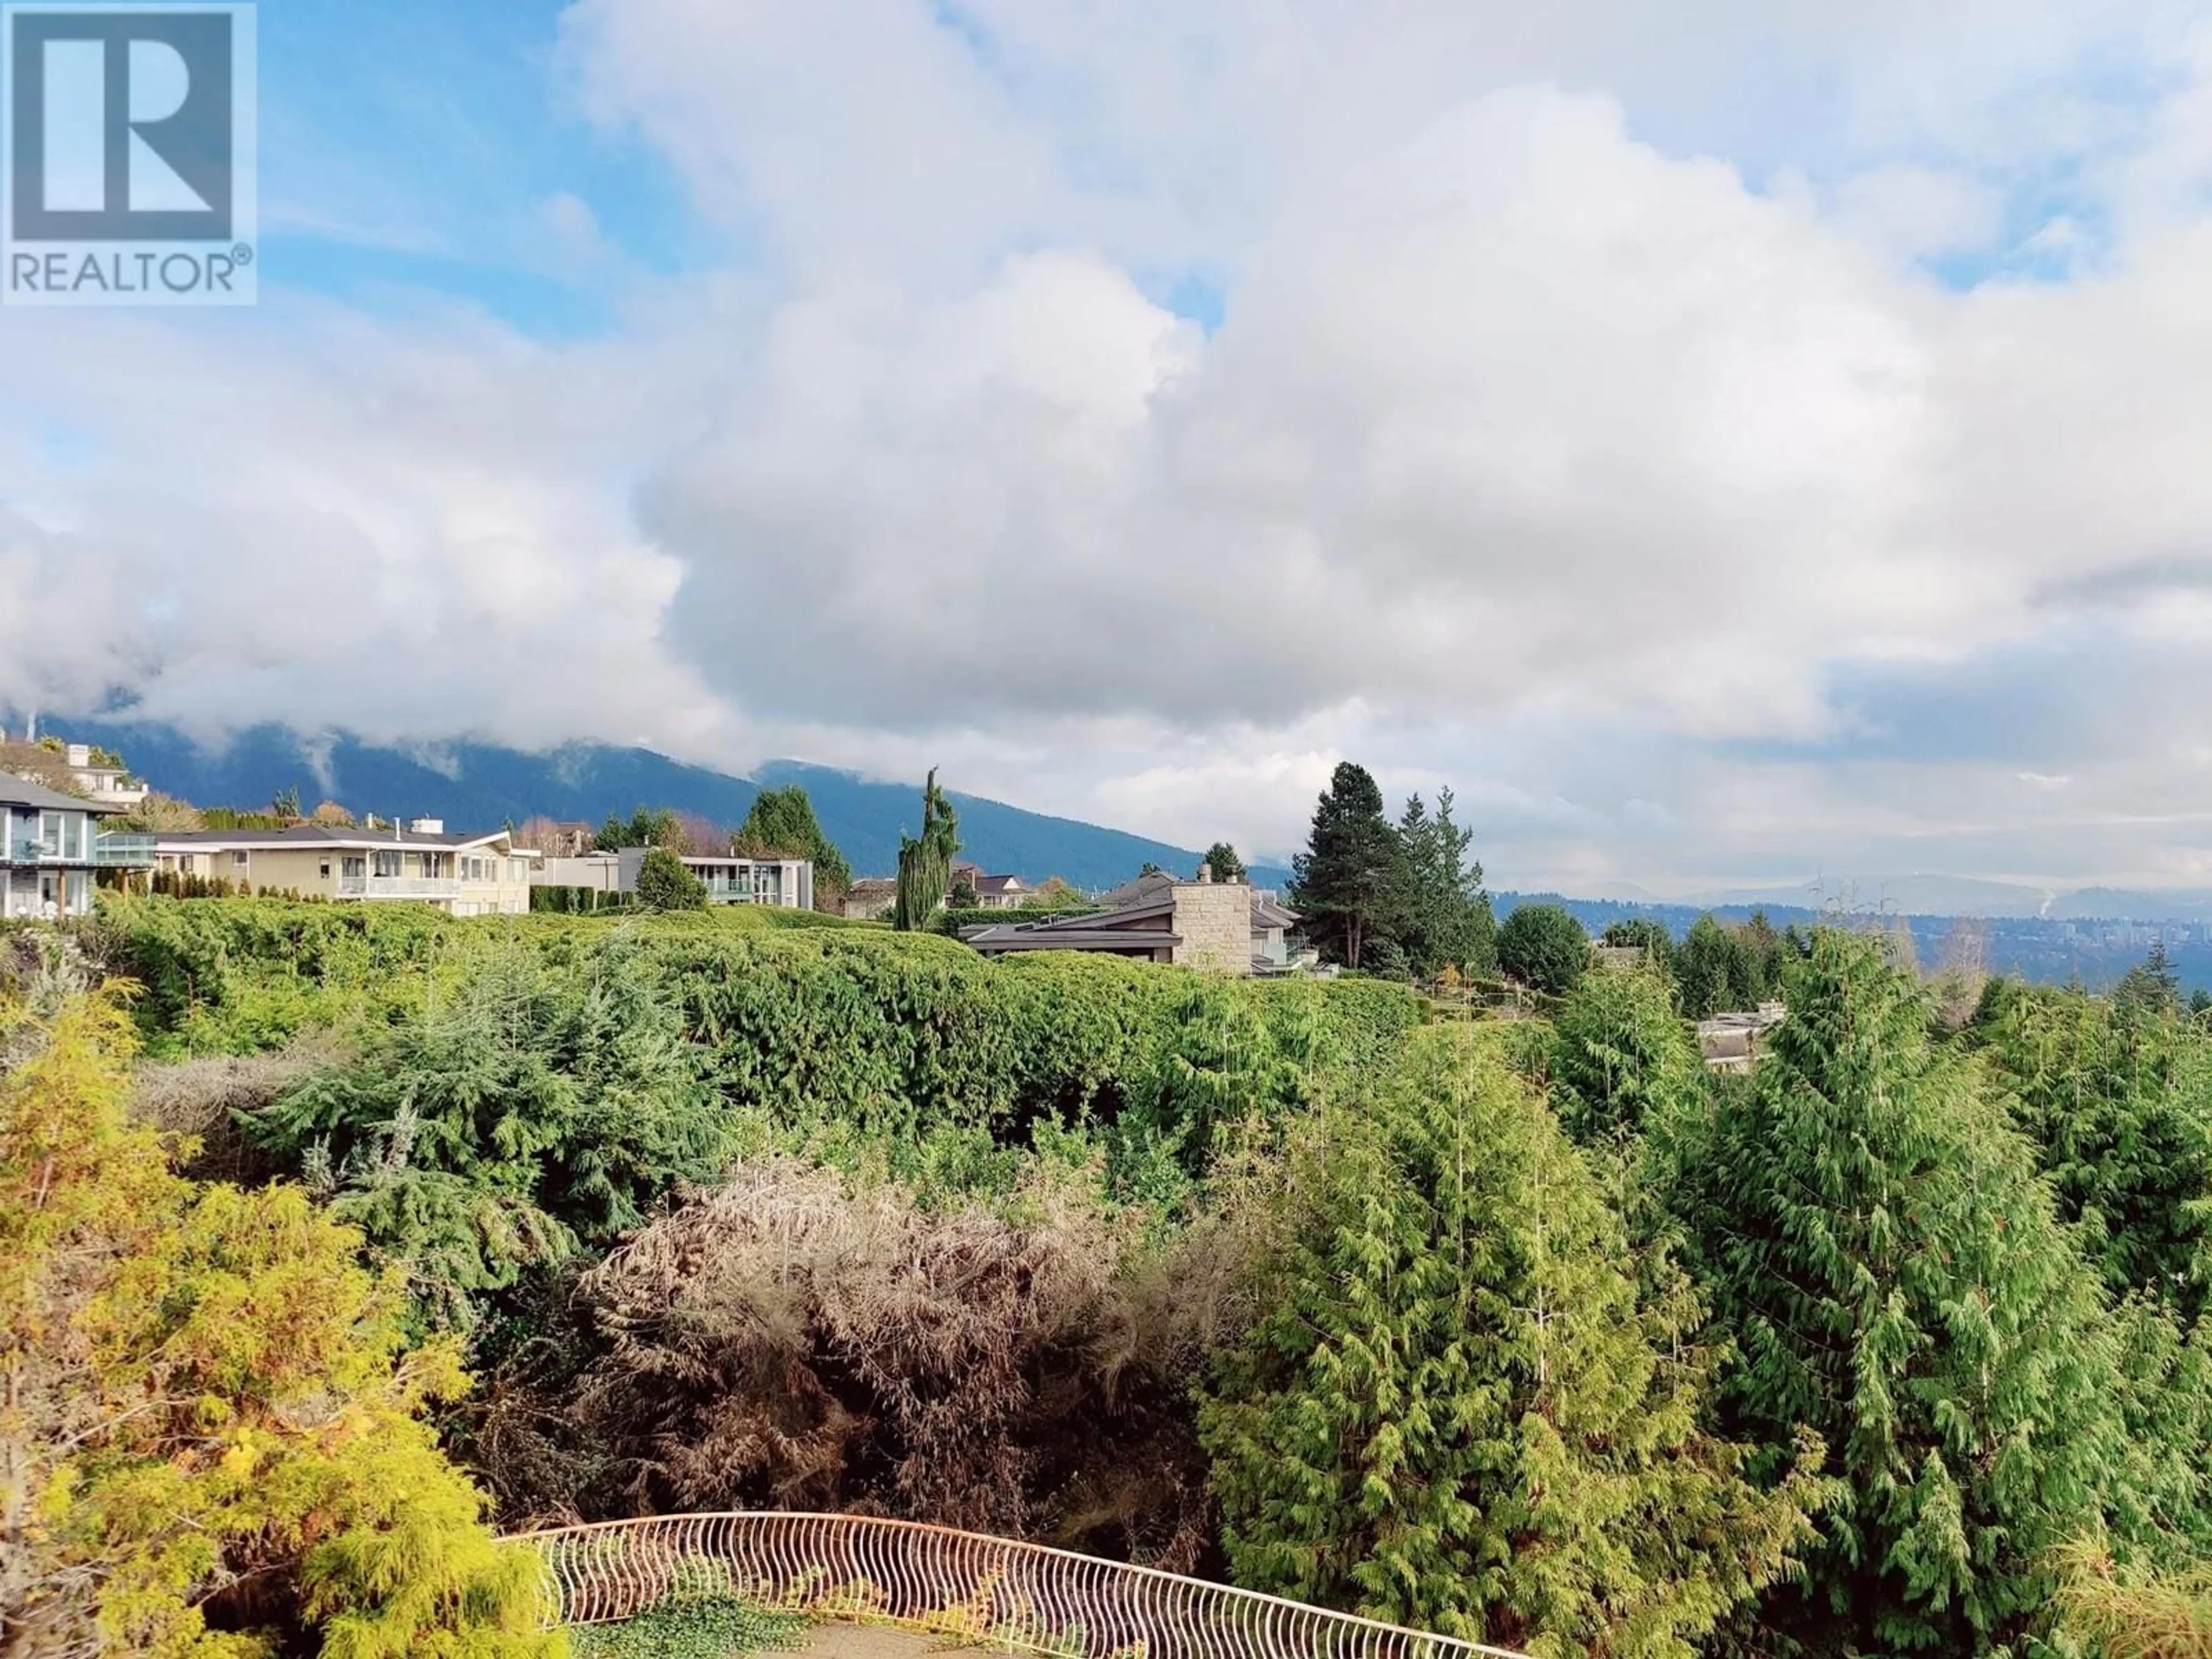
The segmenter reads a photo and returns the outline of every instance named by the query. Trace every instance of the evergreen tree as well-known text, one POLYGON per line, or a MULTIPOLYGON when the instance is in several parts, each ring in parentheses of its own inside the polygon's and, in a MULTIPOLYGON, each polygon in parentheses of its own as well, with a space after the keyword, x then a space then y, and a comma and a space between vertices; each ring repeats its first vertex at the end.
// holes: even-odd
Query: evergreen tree
POLYGON ((611 812, 594 837, 596 849, 604 852, 638 847, 672 847, 681 839, 675 813, 667 808, 649 809, 641 805, 628 819, 611 812))
POLYGON ((1735 936, 1707 912, 1692 923, 1674 957, 1674 969, 1682 1012, 1687 1018, 1702 1019, 1729 1008, 1753 1006, 1737 1000, 1747 991, 1752 971, 1741 960, 1743 950, 1735 936))
POLYGON ((2173 1307, 2186 1323, 2204 1311, 2212 1263, 2204 1200, 2212 1193, 2212 1036, 2163 1012, 2155 998, 2100 1000, 2080 992, 2015 988, 1984 1000, 1985 1016, 1975 1027, 1996 1078, 2008 1090, 2014 1121, 2033 1143, 2064 1218, 2079 1225, 2081 1244, 2116 1297, 2140 1290, 2173 1307))
POLYGON ((1224 1510, 1224 1542, 1238 1583, 1417 1626, 1557 1655, 1686 1656, 1728 1610, 1778 1573, 1804 1528, 1805 1480, 1762 1497, 1740 1476, 1743 1451, 1700 1431, 1712 1360, 1686 1336, 1698 1312, 1683 1279, 1660 1262, 1639 1264, 1598 1184, 1547 1113, 1480 1034, 1439 1029, 1420 1034, 1403 1066, 1370 1097, 1326 1111, 1294 1147, 1281 1182, 1283 1246, 1263 1253, 1257 1324, 1219 1358, 1200 1407, 1200 1431, 1224 1510))
POLYGON ((1355 968, 1364 965, 1364 948, 1370 937, 1391 937, 1401 920, 1407 883, 1404 848, 1384 813, 1382 796, 1372 776, 1363 768, 1346 761, 1336 766, 1329 789, 1321 795, 1313 820, 1308 850, 1296 857, 1289 903, 1303 917, 1302 928, 1327 959, 1355 968))
POLYGON ((2178 1014, 2183 1005, 2179 975, 2172 968, 2162 938, 2154 940, 2144 962, 2128 970, 2115 988, 2113 1000, 2124 1008, 2139 1008, 2155 1014, 2178 1014))
POLYGON ((1483 890, 1481 865, 1469 856, 1474 832, 1455 823, 1453 791, 1442 788, 1432 816, 1418 793, 1408 799, 1397 830, 1407 872, 1406 913, 1402 940, 1413 973, 1426 979, 1449 965, 1464 972, 1486 973, 1496 966, 1496 926, 1488 895, 1483 890))
POLYGON ((1550 1073, 1562 1123, 1577 1139, 1585 1143, 1640 1132, 1648 1119, 1678 1124, 1702 1107, 1705 1079, 1702 1059, 1674 1009, 1668 986, 1656 970, 1644 968, 1595 971, 1586 975, 1553 1016, 1550 1073))
POLYGON ((131 1025, 112 1004, 78 1000, 45 1022, 0 1003, 0 1650, 13 1656, 118 1654, 244 1659, 312 1650, 352 1659, 556 1659, 562 1638, 543 1632, 542 1566, 527 1551, 501 1548, 483 1523, 484 1499, 441 1455, 422 1413, 467 1386, 450 1346, 407 1350, 396 1286, 358 1266, 359 1237, 316 1209, 298 1188, 205 1186, 174 1176, 155 1132, 131 1125, 125 1106, 131 1025))
POLYGON ((1823 1436, 1844 1495, 1826 1512, 1807 1586, 1769 1597, 1766 1617, 1781 1633, 1830 1651, 1996 1653, 2023 1637, 2048 1601, 2050 1553, 2070 1537, 2100 1528, 2127 1483, 2124 1415, 2115 1378, 2123 1354, 2095 1280, 2051 1214, 2049 1192, 1970 1061, 1929 1046, 1928 1001, 1913 975, 1887 963, 1881 940, 1823 928, 1785 977, 1790 1017, 1776 1030, 1749 1088, 1717 1091, 1710 1121, 1677 1146, 1670 1187, 1720 1322, 1743 1356, 1729 1392, 1742 1428, 1778 1446, 1807 1426, 1823 1436))
POLYGON ((681 857, 667 845, 652 845, 646 851, 637 878, 637 898, 641 906, 661 910, 704 909, 708 897, 704 885, 683 862, 681 857))
POLYGON ((737 833, 739 841, 767 850, 810 860, 813 866, 815 890, 819 899, 842 894, 852 884, 849 864, 821 828, 806 789, 800 784, 762 789, 737 833))
POLYGON ((1590 963, 1590 943, 1580 923, 1562 907, 1548 904, 1523 904, 1513 910, 1497 934, 1497 957, 1503 972, 1537 990, 1552 994, 1565 994, 1579 983, 1590 963))
POLYGON ((1203 860, 1216 881, 1231 882, 1243 879, 1249 872, 1247 866, 1233 846, 1225 841, 1216 841, 1206 852, 1203 860))
POLYGON ((950 887, 952 862, 959 849, 957 816, 946 793, 937 786, 935 769, 932 769, 925 783, 921 830, 917 837, 901 836, 894 926, 901 933, 925 929, 933 914, 943 905, 950 887))

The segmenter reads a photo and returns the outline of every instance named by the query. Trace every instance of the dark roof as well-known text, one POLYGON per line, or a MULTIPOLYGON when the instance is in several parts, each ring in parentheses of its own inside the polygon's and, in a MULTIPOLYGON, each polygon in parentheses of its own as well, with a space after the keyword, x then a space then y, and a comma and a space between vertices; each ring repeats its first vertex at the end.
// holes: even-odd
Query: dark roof
POLYGON ((78 811, 108 816, 119 815, 125 809, 112 805, 97 804, 6 773, 0 773, 0 805, 29 807, 43 811, 78 811))
POLYGON ((209 830, 165 832, 156 836, 157 847, 176 845, 255 848, 319 847, 352 848, 425 848, 447 849, 475 845, 506 832, 497 830, 470 835, 417 833, 301 824, 278 830, 209 830))
POLYGON ((971 878, 971 883, 979 893, 1002 893, 1012 887, 1023 885, 1019 876, 1012 874, 994 875, 976 875, 971 878))
POLYGON ((1255 893, 1251 906, 1253 925, 1256 927, 1291 927, 1299 921, 1298 915, 1272 899, 1255 893))
POLYGON ((1009 925, 968 930, 962 938, 973 947, 983 951, 1065 949, 1101 951, 1172 948, 1182 944, 1182 937, 1172 933, 1096 927, 1009 925))

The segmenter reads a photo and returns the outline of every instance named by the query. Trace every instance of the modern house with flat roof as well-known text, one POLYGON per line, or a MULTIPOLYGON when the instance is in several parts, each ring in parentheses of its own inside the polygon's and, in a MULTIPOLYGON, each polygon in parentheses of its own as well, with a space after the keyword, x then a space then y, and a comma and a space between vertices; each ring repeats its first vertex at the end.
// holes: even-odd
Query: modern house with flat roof
POLYGON ((95 875, 101 870, 151 870, 155 860, 152 837, 100 832, 99 821, 122 812, 122 806, 91 802, 0 772, 0 917, 58 919, 90 914, 95 875))
MULTIPOLYGON (((800 909, 811 908, 813 902, 811 860, 749 857, 737 854, 685 855, 680 860, 706 888, 709 904, 750 903, 800 909)), ((602 895, 635 895, 647 848, 632 848, 572 857, 547 859, 530 877, 533 885, 586 890, 602 895)))
POLYGON ((536 849, 515 848, 507 830, 477 835, 447 834, 441 820, 417 818, 405 826, 375 830, 299 824, 276 830, 211 830, 162 833, 153 842, 157 869, 171 875, 225 880, 240 888, 344 901, 427 902, 455 915, 521 914, 526 911, 536 849))
POLYGON ((1272 893, 1237 882, 1215 882, 1208 867, 1201 866, 1195 880, 1183 880, 1157 872, 1108 894, 1108 910, 1029 923, 989 925, 964 930, 963 939, 987 956, 1042 950, 1074 950, 1243 975, 1290 971, 1285 937, 1298 918, 1278 902, 1272 893))

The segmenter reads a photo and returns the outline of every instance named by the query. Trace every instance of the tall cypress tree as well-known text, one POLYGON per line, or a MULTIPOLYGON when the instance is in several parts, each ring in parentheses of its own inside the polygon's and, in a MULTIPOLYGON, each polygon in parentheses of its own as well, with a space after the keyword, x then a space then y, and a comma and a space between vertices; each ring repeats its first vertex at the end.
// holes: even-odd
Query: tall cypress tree
POLYGON ((957 816, 946 793, 937 786, 935 769, 930 770, 924 787, 922 826, 919 836, 902 836, 898 860, 894 925, 897 931, 916 931, 927 926, 932 915, 944 903, 950 886, 952 861, 959 848, 957 816))
POLYGON ((2128 1508, 2127 1401, 2115 1376, 2126 1354, 2094 1279, 2052 1215, 2050 1192, 1972 1062, 1929 1043, 1929 1007, 1916 977, 1887 963, 1880 941, 1825 928, 1784 971, 1789 1017, 1773 1033, 1750 1089, 1719 1091, 1705 1130, 1680 1142, 1671 1185, 1720 1321, 1741 1352, 1729 1395, 1741 1428, 1781 1445, 1803 1425, 1823 1436, 1844 1495, 1826 1512, 1807 1587, 1771 1596, 1766 1613, 1778 1632, 1826 1651, 1990 1653, 2015 1643, 2045 1608, 2051 1551, 2128 1508))
POLYGON ((1304 930, 1328 958, 1358 968, 1370 939, 1388 937, 1403 909, 1407 880, 1404 848, 1385 814, 1380 788, 1366 769, 1346 761, 1335 767, 1330 787, 1318 799, 1307 850, 1294 858, 1290 902, 1304 919, 1304 930))
POLYGON ((1420 1034, 1400 1069, 1370 1094, 1323 1112, 1283 1171, 1283 1247, 1265 1253, 1255 1326, 1219 1357, 1200 1412, 1237 1581, 1413 1625, 1540 1651, 1686 1658, 1727 1609, 1778 1572, 1803 1528, 1807 1481, 1762 1496, 1738 1475, 1743 1453, 1700 1428, 1712 1360, 1686 1336, 1698 1312, 1680 1273, 1638 1258, 1595 1176, 1486 1034, 1440 1029, 1420 1034))

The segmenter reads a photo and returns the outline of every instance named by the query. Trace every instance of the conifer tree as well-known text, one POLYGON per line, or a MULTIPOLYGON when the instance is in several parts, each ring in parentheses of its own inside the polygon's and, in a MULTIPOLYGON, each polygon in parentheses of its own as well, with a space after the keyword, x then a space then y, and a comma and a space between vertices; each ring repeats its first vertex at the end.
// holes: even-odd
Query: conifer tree
POLYGON ((1587 974, 1553 1016, 1551 1065, 1553 1095, 1563 1124, 1577 1140, 1586 1143, 1640 1132, 1648 1118, 1677 1121, 1701 1104, 1705 1082, 1702 1059, 1674 1009, 1668 984, 1655 969, 1644 966, 1632 970, 1609 969, 1587 974))
POLYGON ((178 1178, 155 1133, 127 1124, 124 1103, 130 1024, 113 1004, 95 998, 42 1021, 0 1004, 0 1055, 18 1057, 0 1079, 0 1652, 14 1655, 130 1653, 178 1659, 253 1659, 316 1647, 335 1659, 556 1659, 563 1644, 546 1632, 539 1565, 527 1552, 500 1547, 483 1523, 484 1498, 440 1453, 422 1413, 466 1388, 450 1346, 407 1351, 397 1285, 359 1267, 359 1237, 314 1209, 297 1187, 246 1192, 178 1178))
POLYGON ((1224 1543, 1239 1583, 1404 1623, 1553 1655, 1686 1656, 1724 1613, 1783 1568, 1812 1492, 1802 1480, 1762 1497, 1738 1475, 1744 1453, 1701 1427, 1712 1359, 1687 1338, 1698 1310, 1680 1276, 1653 1263, 1645 1279, 1592 1173, 1486 1035, 1438 1029, 1421 1035, 1402 1066, 1372 1095, 1328 1109, 1286 1160, 1282 1248, 1265 1253, 1255 1326, 1220 1357, 1200 1408, 1200 1429, 1224 1510, 1224 1543))
POLYGON ((2204 1200, 2212 1194, 2212 1037, 2145 1000, 2095 999, 2081 992, 2016 987, 1986 1000, 1992 1016, 1977 1027, 1997 1079, 2008 1090, 2014 1121, 2033 1142, 2064 1219, 2079 1224, 2081 1244, 2115 1297, 2143 1291, 2175 1309, 2185 1324, 2204 1310, 2212 1261, 2204 1200))
POLYGON ((896 931, 911 932, 926 928, 933 915, 944 904, 951 883, 952 860, 959 849, 957 816, 946 793, 939 787, 933 768, 925 783, 921 830, 919 836, 901 836, 894 925, 896 931))
POLYGON ((2005 1650, 2031 1628, 2049 1600, 2051 1552, 2128 1508, 2124 1403, 2116 1374, 2124 1356, 2095 1280, 2053 1217, 2048 1189, 1970 1061, 1929 1046, 1928 1000, 1913 975, 1887 963, 1881 940, 1823 928, 1785 974, 1789 1018, 1775 1030, 1749 1089, 1718 1091, 1709 1123, 1679 1146, 1672 1188, 1720 1322, 1742 1353, 1728 1390, 1737 1422, 1771 1443, 1785 1444, 1802 1425, 1823 1436, 1844 1495, 1825 1513, 1806 1588, 1770 1595, 1765 1614, 1774 1632, 1829 1651, 1989 1653, 2005 1650))
POLYGON ((1328 958, 1354 969, 1365 965, 1367 941, 1391 936, 1402 918, 1408 878, 1404 848, 1385 813, 1380 788, 1366 769, 1346 761, 1335 767, 1329 788, 1320 797, 1312 822, 1309 848, 1293 860, 1294 878, 1288 901, 1303 919, 1304 930, 1328 958))

